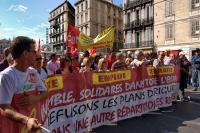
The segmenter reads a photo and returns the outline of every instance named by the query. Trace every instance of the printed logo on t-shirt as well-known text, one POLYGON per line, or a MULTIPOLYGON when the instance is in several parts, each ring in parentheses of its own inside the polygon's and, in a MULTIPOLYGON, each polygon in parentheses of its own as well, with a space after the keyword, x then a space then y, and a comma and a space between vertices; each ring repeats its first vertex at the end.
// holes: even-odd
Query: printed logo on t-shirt
POLYGON ((30 73, 29 76, 29 82, 34 83, 38 82, 37 81, 36 75, 34 73, 30 73))
POLYGON ((35 74, 36 73, 29 73, 28 75, 28 79, 24 85, 20 88, 18 90, 20 91, 18 92, 31 91, 36 89, 36 83, 38 82, 37 77, 35 74))

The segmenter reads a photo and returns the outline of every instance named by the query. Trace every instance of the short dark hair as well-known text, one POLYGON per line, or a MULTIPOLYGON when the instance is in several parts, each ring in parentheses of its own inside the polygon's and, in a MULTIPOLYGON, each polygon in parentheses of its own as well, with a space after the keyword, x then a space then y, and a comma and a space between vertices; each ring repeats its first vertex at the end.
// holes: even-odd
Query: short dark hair
POLYGON ((84 57, 89 57, 90 54, 89 51, 85 50, 87 51, 84 51, 84 57))
POLYGON ((50 59, 53 59, 51 58, 56 57, 56 55, 54 52, 52 55, 51 53, 50 59))
POLYGON ((29 51, 31 48, 31 44, 35 44, 35 41, 33 39, 23 36, 19 36, 17 37, 12 41, 11 52, 13 59, 15 59, 20 58, 20 57, 24 51, 29 51))

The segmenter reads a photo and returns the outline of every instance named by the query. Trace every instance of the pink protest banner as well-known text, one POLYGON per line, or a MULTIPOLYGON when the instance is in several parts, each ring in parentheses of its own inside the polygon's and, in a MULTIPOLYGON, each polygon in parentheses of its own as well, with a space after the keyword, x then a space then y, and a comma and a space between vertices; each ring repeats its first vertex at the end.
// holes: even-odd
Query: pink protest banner
MULTIPOLYGON (((162 66, 157 69, 150 67, 143 67, 135 69, 130 69, 117 71, 93 73, 81 74, 56 75, 47 79, 45 83, 48 88, 48 98, 33 106, 31 111, 27 112, 23 112, 23 108, 18 111, 30 115, 33 111, 34 116, 38 118, 41 123, 48 129, 55 133, 66 133, 64 132, 72 133, 76 132, 76 133, 88 131, 92 128, 98 127, 107 123, 114 122, 141 115, 157 109, 163 107, 171 106, 172 102, 176 99, 177 92, 179 87, 179 67, 171 66, 162 66)), ((22 128, 17 131, 25 133, 22 128)), ((0 128, 7 127, 5 126, 0 128)))

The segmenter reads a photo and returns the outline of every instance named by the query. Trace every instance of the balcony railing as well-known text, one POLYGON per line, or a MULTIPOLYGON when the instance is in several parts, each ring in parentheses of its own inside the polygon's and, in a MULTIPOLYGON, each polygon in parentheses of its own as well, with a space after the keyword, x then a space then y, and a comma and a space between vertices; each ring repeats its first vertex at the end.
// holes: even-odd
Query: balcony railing
POLYGON ((50 36, 51 37, 61 34, 64 32, 64 28, 63 30, 57 31, 49 34, 50 36))
POLYGON ((131 22, 124 25, 125 30, 132 29, 133 28, 135 24, 134 25, 134 21, 131 22))
POLYGON ((153 0, 133 0, 135 1, 131 1, 128 3, 124 4, 124 9, 128 9, 136 7, 141 5, 144 4, 151 2, 153 2, 153 0))
POLYGON ((145 47, 152 47, 153 45, 153 41, 151 40, 149 41, 142 41, 141 43, 142 45, 140 46, 145 47))
POLYGON ((141 20, 139 19, 135 21, 133 21, 124 25, 125 29, 125 30, 134 29, 140 27, 141 27, 141 20))
POLYGON ((153 25, 153 17, 148 18, 144 19, 143 19, 142 23, 144 26, 153 25))
POLYGON ((153 0, 143 0, 144 5, 146 3, 153 2, 153 0))
POLYGON ((53 45, 60 45, 65 43, 64 40, 60 40, 52 42, 53 45))
POLYGON ((152 40, 150 41, 141 41, 140 40, 139 45, 136 44, 138 43, 126 43, 124 44, 124 48, 136 48, 149 47, 153 47, 153 41, 152 40), (136 46, 140 46, 138 47, 136 46))

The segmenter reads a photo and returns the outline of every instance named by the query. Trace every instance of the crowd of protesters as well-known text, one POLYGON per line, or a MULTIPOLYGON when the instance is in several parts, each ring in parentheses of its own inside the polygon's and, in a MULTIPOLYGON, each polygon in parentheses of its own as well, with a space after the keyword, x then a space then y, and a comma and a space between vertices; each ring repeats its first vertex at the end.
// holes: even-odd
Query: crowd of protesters
MULTIPOLYGON (((2 71, 0 74, 0 109, 5 111, 1 114, 10 115, 11 119, 23 123, 29 126, 30 129, 38 129, 37 120, 18 114, 14 115, 15 111, 11 112, 10 106, 4 106, 6 105, 10 105, 11 99, 15 92, 12 93, 12 97, 8 92, 12 88, 6 80, 13 78, 13 82, 15 82, 13 77, 9 77, 11 73, 18 73, 24 76, 23 73, 27 72, 26 70, 31 68, 30 72, 31 71, 35 70, 38 76, 42 82, 50 75, 57 74, 82 73, 93 72, 105 72, 113 70, 118 70, 131 68, 135 68, 143 66, 152 66, 156 68, 159 66, 168 65, 179 65, 181 69, 180 70, 180 88, 179 99, 183 101, 189 100, 184 96, 184 91, 188 86, 188 84, 192 84, 195 92, 199 88, 200 84, 200 51, 198 48, 195 53, 190 62, 186 57, 184 52, 180 52, 175 55, 167 51, 161 51, 157 53, 145 53, 141 50, 137 50, 133 52, 129 51, 126 53, 116 52, 112 52, 106 55, 102 55, 90 56, 90 52, 86 51, 81 55, 77 53, 73 55, 67 54, 67 56, 59 56, 55 54, 52 54, 49 59, 42 57, 40 53, 36 53, 33 45, 35 42, 28 38, 24 37, 17 37, 13 42, 13 47, 5 49, 5 59, 0 64, 0 71, 2 71), (5 101, 7 95, 11 98, 7 101, 5 101), (7 86, 8 90, 3 91, 7 86), (32 55, 27 54, 33 52, 32 55), (30 61, 34 59, 36 61, 30 61)), ((39 87, 41 92, 41 98, 43 98, 43 92, 47 89, 42 85, 40 83, 39 87)), ((22 82, 25 83, 26 81, 22 82)))
MULTIPOLYGON (((36 58, 35 65, 31 67, 36 69, 42 81, 43 81, 49 76, 47 75, 58 74, 79 73, 94 72, 107 71, 124 69, 131 68, 136 68, 142 66, 152 66, 156 67, 166 65, 180 65, 181 76, 180 81, 180 88, 181 92, 180 95, 180 99, 184 100, 184 89, 188 87, 188 85, 192 84, 195 92, 199 88, 200 72, 200 50, 197 49, 194 56, 192 57, 191 62, 187 59, 184 52, 179 52, 177 55, 173 54, 168 51, 161 51, 157 53, 145 53, 141 50, 137 50, 134 52, 128 51, 127 53, 117 52, 111 52, 110 54, 102 55, 90 56, 90 52, 86 51, 81 55, 77 53, 75 55, 59 56, 55 54, 52 54, 49 59, 42 57, 40 53, 36 53, 36 58)), ((5 60, 2 61, 0 65, 0 70, 3 71, 7 67, 13 64, 13 59, 9 49, 7 48, 4 53, 5 53, 5 60)))

